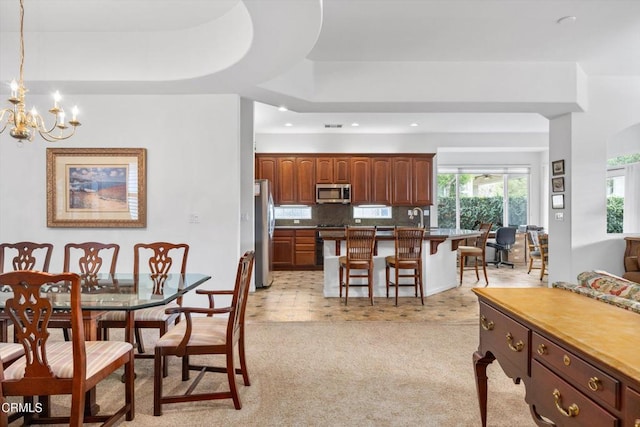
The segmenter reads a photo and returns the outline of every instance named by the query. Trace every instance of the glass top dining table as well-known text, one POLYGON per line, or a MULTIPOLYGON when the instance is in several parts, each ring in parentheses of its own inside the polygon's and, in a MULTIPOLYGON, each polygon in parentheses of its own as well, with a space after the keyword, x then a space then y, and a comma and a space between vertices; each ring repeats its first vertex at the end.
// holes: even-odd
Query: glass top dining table
MULTIPOLYGON (((129 273, 119 273, 114 275, 106 274, 100 274, 93 277, 81 277, 82 282, 81 297, 81 307, 83 311, 133 311, 145 308, 164 305, 180 297, 210 279, 210 276, 196 273, 178 274, 169 274, 162 276, 156 276, 149 273, 143 273, 136 275, 129 273)), ((62 310, 69 309, 70 303, 70 295, 64 283, 63 284, 45 285, 41 288, 44 294, 49 295, 53 310, 62 310)), ((13 296, 10 287, 0 285, 0 308, 4 308, 5 302, 13 296)))
MULTIPOLYGON (((87 341, 98 340, 98 320, 107 311, 120 311, 125 313, 125 340, 133 344, 133 324, 135 311, 146 308, 165 305, 181 297, 188 292, 210 279, 208 275, 196 273, 178 274, 169 274, 162 276, 145 273, 136 274, 130 273, 119 273, 114 275, 108 274, 101 274, 90 277, 82 277, 81 302, 85 335, 87 341)), ((70 310, 70 295, 65 284, 44 285, 41 289, 45 295, 49 295, 53 310, 59 311, 70 310)), ((0 284, 0 309, 3 309, 7 300, 13 297, 13 293, 10 287, 0 284)))

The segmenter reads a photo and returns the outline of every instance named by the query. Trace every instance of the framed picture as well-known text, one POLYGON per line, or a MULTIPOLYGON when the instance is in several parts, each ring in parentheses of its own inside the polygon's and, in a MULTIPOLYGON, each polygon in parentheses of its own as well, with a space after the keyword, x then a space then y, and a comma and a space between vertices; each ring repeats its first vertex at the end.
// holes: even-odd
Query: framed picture
POLYGON ((552 195, 552 208, 555 209, 564 209, 564 194, 560 194, 556 195, 552 195))
POLYGON ((552 178, 552 192, 564 192, 564 177, 555 177, 557 178, 552 178))
POLYGON ((557 175, 563 175, 565 172, 565 167, 564 160, 560 160, 556 161, 552 161, 552 175, 556 176, 557 175))
POLYGON ((47 227, 146 227, 146 150, 142 148, 47 148, 47 227))

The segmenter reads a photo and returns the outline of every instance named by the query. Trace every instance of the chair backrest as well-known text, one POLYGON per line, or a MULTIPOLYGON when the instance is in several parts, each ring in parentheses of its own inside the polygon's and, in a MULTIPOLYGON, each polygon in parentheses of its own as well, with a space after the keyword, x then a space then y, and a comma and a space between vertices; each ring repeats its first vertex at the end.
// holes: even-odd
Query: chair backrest
POLYGON ((540 233, 538 231, 530 230, 531 231, 527 231, 527 242, 529 250, 530 253, 539 250, 539 244, 538 237, 540 233))
POLYGON ((479 227, 479 231, 483 234, 476 239, 476 247, 484 249, 486 246, 487 241, 493 224, 491 223, 480 223, 479 227))
POLYGON ((167 275, 171 273, 185 274, 189 249, 189 245, 182 243, 154 242, 156 243, 139 243, 134 245, 134 277, 138 277, 142 269, 141 263, 146 261, 146 265, 151 278, 154 284, 154 293, 161 293, 167 279, 167 275), (144 257, 146 255, 150 256, 148 258, 144 257))
POLYGON ((346 239, 347 261, 371 261, 373 257, 376 230, 372 227, 346 227, 346 239))
POLYGON ((241 258, 238 265, 235 284, 233 293, 232 302, 233 311, 230 315, 227 331, 228 337, 228 342, 232 342, 232 338, 238 339, 240 337, 236 333, 242 330, 242 326, 244 322, 246 306, 253 268, 255 251, 247 251, 241 258))
POLYGON ((496 243, 500 245, 507 246, 513 245, 516 240, 516 233, 517 229, 514 227, 500 227, 496 232, 496 243))
POLYGON ((548 260, 548 234, 546 233, 540 233, 538 236, 538 248, 540 252, 541 258, 545 259, 543 260, 548 260))
POLYGON ((83 243, 69 243, 64 246, 64 254, 63 271, 68 272, 74 271, 80 274, 83 284, 93 284, 97 283, 97 276, 105 263, 109 266, 109 274, 113 276, 116 272, 117 261, 120 248, 118 244, 109 244, 94 242, 87 242, 83 243))
POLYGON ((9 262, 9 258, 12 253, 16 255, 10 260, 11 270, 7 269, 7 271, 28 270, 33 270, 45 272, 49 271, 49 266, 53 249, 53 245, 49 243, 20 242, 16 243, 4 243, 0 244, 0 273, 5 272, 5 262, 9 262))
POLYGON ((60 381, 52 375, 45 349, 49 335, 47 326, 52 314, 51 293, 42 292, 41 287, 59 284, 70 293, 70 311, 72 331, 72 347, 73 367, 73 380, 74 386, 81 386, 82 382, 86 376, 86 357, 84 333, 80 303, 80 278, 78 274, 74 273, 50 274, 45 272, 31 271, 16 271, 0 274, 0 284, 11 287, 14 295, 6 301, 5 309, 13 323, 17 342, 23 345, 27 362, 23 381, 35 389, 44 387, 54 389, 56 381, 60 381))
POLYGON ((421 261, 421 258, 425 229, 416 227, 403 227, 395 229, 395 257, 398 262, 407 261, 415 262, 417 261, 421 261))

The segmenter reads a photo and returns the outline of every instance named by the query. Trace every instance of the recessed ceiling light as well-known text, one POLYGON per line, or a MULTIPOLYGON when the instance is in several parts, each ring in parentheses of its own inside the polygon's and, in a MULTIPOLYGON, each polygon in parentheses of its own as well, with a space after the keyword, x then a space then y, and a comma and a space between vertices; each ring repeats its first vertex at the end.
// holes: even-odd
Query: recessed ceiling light
POLYGON ((354 122, 350 125, 353 127, 358 127, 359 125, 359 123, 355 122, 354 122))
POLYGON ((288 109, 286 106, 285 106, 280 106, 279 108, 278 106, 278 111, 284 112, 289 110, 288 109))
POLYGON ((417 127, 418 125, 418 123, 414 122, 409 125, 412 127, 417 127))
POLYGON ((293 124, 288 122, 287 124, 286 122, 284 126, 288 127, 292 127, 293 125, 293 124))
POLYGON ((577 18, 576 16, 564 16, 556 20, 556 22, 559 24, 567 24, 576 23, 574 22, 578 19, 577 18))

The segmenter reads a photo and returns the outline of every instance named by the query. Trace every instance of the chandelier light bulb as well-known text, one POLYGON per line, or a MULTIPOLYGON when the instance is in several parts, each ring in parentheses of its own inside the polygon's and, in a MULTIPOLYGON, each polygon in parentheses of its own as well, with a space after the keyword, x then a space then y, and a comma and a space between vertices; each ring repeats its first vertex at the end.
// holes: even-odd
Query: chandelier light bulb
POLYGON ((58 108, 58 103, 61 99, 61 95, 60 95, 59 91, 56 91, 53 96, 54 100, 54 107, 58 108))
POLYGON ((16 80, 14 79, 13 79, 10 84, 11 94, 11 98, 17 98, 18 84, 16 80))
POLYGON ((77 116, 79 112, 77 105, 72 108, 72 120, 75 121, 77 120, 77 116))

